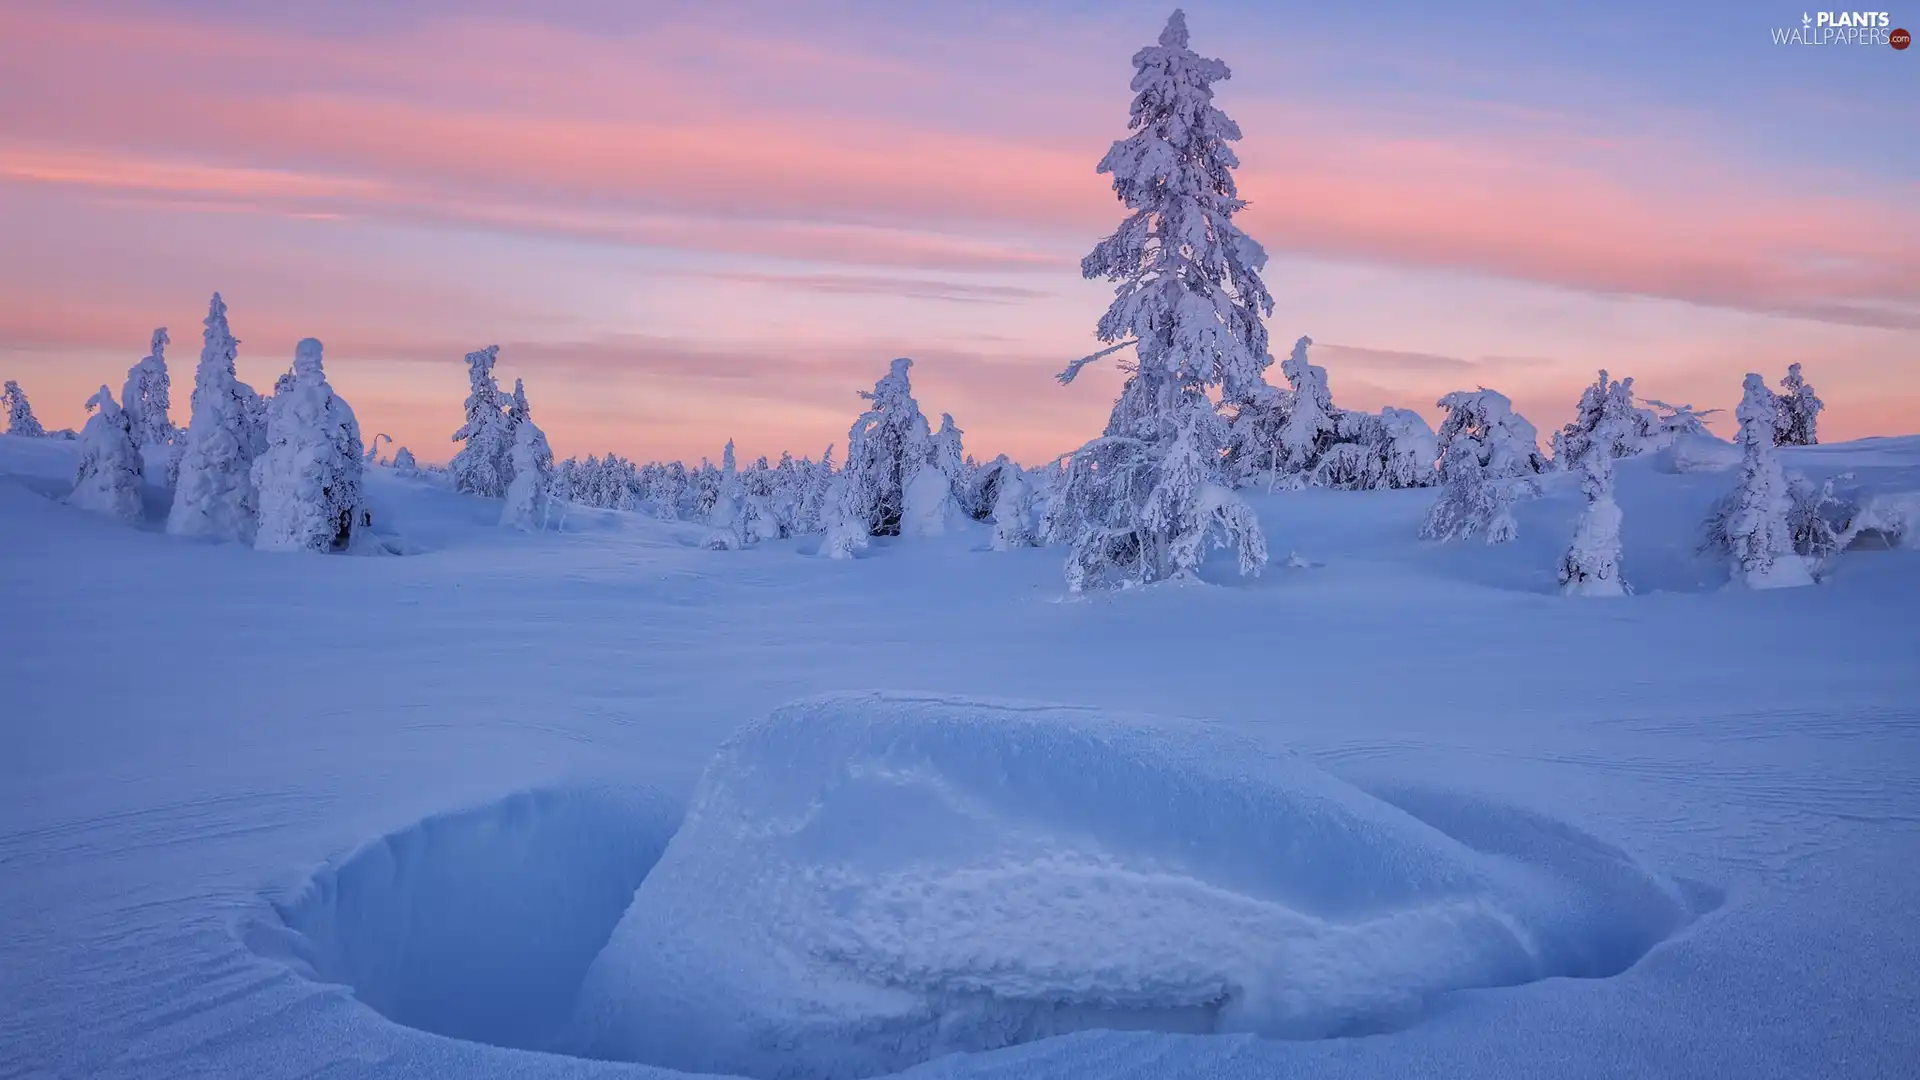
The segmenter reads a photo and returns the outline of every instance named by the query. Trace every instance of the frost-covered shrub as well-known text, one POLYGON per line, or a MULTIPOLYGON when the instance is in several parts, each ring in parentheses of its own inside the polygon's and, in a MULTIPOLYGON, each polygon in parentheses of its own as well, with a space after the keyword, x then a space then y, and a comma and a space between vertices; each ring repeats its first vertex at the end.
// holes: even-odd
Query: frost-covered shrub
POLYGON ((1676 405, 1648 398, 1646 404, 1654 409, 1651 432, 1646 441, 1646 449, 1657 450, 1668 448, 1683 438, 1716 438, 1705 423, 1705 418, 1723 411, 1718 409, 1697 410, 1690 404, 1676 405))
POLYGON ((1226 65, 1191 51, 1184 15, 1176 10, 1156 43, 1136 53, 1129 138, 1115 142, 1099 166, 1131 214, 1082 261, 1083 276, 1119 282, 1115 298, 1098 325, 1097 336, 1111 348, 1078 361, 1059 377, 1069 383, 1085 364, 1131 344, 1135 355, 1104 435, 1073 453, 1063 488, 1047 508, 1047 538, 1071 545, 1066 571, 1069 587, 1140 584, 1191 575, 1208 544, 1223 543, 1237 548, 1242 573, 1256 573, 1266 562, 1266 543, 1252 511, 1230 489, 1222 465, 1230 434, 1208 397, 1216 388, 1227 400, 1248 400, 1269 360, 1263 318, 1274 304, 1259 276, 1266 253, 1231 220, 1243 206, 1232 175, 1238 161, 1229 144, 1240 137, 1238 126, 1212 103, 1212 84, 1230 77, 1226 65))
POLYGON ((191 400, 191 417, 177 474, 176 491, 166 530, 175 535, 211 537, 253 543, 257 528, 258 499, 251 468, 266 440, 260 417, 262 398, 235 376, 238 341, 231 336, 224 302, 218 292, 212 297, 203 335, 203 346, 191 400))
POLYGON ((1877 493, 1867 497, 1857 507, 1852 509, 1846 526, 1839 539, 1840 547, 1844 550, 1855 546, 1920 550, 1920 491, 1877 493))
POLYGON ((352 547, 356 531, 370 524, 363 494, 363 460, 359 427, 350 406, 333 391, 323 371, 321 342, 309 337, 298 344, 290 382, 270 400, 266 451, 252 463, 252 477, 258 493, 259 519, 255 548, 265 551, 341 552, 352 547))
POLYGON ((129 522, 139 521, 144 513, 142 491, 144 468, 140 449, 135 440, 130 418, 114 401, 108 387, 104 386, 86 403, 91 415, 81 434, 75 484, 66 501, 73 506, 129 522))
POLYGON ((35 416, 29 400, 17 381, 7 380, 0 394, 0 401, 4 402, 8 416, 8 434, 16 436, 38 438, 47 436, 47 432, 35 416))
POLYGON ((1795 363, 1789 366, 1788 373, 1781 381, 1782 392, 1776 395, 1776 413, 1775 436, 1778 445, 1817 445, 1817 417, 1825 405, 1815 394, 1812 386, 1806 383, 1801 373, 1801 364, 1795 363))

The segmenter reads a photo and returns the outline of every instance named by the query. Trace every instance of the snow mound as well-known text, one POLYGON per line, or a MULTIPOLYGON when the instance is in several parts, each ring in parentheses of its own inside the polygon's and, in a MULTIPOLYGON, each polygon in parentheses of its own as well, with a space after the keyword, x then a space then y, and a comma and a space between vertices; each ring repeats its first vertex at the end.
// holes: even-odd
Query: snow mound
POLYGON ((397 1023, 442 1035, 520 1049, 552 1049, 587 967, 607 940, 637 887, 678 823, 678 809, 649 794, 608 790, 545 790, 518 794, 489 805, 427 819, 377 840, 316 873, 299 896, 275 906, 279 924, 254 926, 246 936, 255 949, 318 981, 349 985, 361 1002, 397 1023))
POLYGON ((1734 443, 1709 435, 1689 434, 1679 436, 1668 446, 1656 452, 1656 466, 1660 471, 1674 474, 1713 473, 1725 472, 1738 467, 1741 462, 1741 450, 1734 443))
POLYGON ((768 1078, 856 1078, 894 1071, 950 1052, 985 1050, 1092 1027, 1313 1038, 1389 1029, 1414 1021, 1431 999, 1450 990, 1619 973, 1693 916, 1687 894, 1615 850, 1568 829, 1489 809, 1451 814, 1474 830, 1465 840, 1292 757, 1278 757, 1211 727, 1057 707, 988 703, 872 692, 801 701, 736 734, 708 767, 685 820, 587 974, 569 1042, 587 1056, 768 1078))

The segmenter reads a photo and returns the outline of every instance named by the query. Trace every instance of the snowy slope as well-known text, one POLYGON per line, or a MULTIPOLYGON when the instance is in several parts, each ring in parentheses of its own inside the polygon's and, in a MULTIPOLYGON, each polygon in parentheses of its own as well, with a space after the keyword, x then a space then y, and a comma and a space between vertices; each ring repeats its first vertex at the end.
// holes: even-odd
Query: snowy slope
MULTIPOLYGON (((662 1076, 649 1066, 565 1057, 574 995, 673 835, 718 747, 796 697, 871 688, 1071 703, 1090 713, 1204 717, 1266 759, 1290 755, 1377 815, 1400 814, 1462 847, 1526 865, 1581 847, 1622 852, 1703 914, 1611 978, 1556 978, 1453 992, 1381 1033, 1345 1038, 1091 1030, 932 1061, 914 1075, 1032 1077, 1903 1076, 1920 1057, 1920 859, 1920 552, 1853 552, 1818 589, 1722 592, 1724 569, 1693 554, 1696 523, 1731 477, 1664 473, 1642 458, 1620 465, 1628 600, 1586 603, 1553 596, 1553 567, 1579 507, 1570 486, 1518 508, 1520 539, 1502 547, 1421 545, 1412 539, 1430 492, 1255 495, 1277 562, 1249 585, 1176 587, 1066 601, 1057 549, 990 553, 984 528, 914 543, 880 542, 851 563, 800 557, 791 543, 705 552, 703 529, 610 512, 575 512, 563 536, 498 530, 499 506, 377 471, 368 497, 406 558, 275 555, 162 535, 164 493, 149 489, 148 528, 122 526, 52 502, 71 478, 73 444, 0 440, 0 1077, 662 1076)), ((1851 470, 1867 490, 1920 490, 1920 438, 1787 450, 1786 464, 1819 475, 1851 470)), ((1105 815, 1084 824, 1112 844, 1138 834, 1105 815)), ((1167 829, 1201 810, 1185 798, 1168 808, 1167 829)))

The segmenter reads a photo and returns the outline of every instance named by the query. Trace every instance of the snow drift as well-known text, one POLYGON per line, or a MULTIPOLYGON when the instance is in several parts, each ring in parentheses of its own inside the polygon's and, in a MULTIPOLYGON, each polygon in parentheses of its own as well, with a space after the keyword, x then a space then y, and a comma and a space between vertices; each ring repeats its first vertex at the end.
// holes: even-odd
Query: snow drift
POLYGON ((292 901, 274 904, 282 927, 257 928, 248 935, 256 949, 319 981, 350 985, 359 1000, 399 1024, 452 1037, 523 1049, 551 1049, 584 974, 678 822, 677 806, 646 792, 586 789, 528 791, 482 806, 430 818, 369 843, 344 859, 321 869, 292 901))
POLYGON ((585 1055, 756 1077, 864 1078, 952 1052, 984 1050, 1091 1027, 1319 1038, 1395 1027, 1415 1019, 1430 999, 1450 990, 1619 972, 1692 917, 1684 894, 1614 850, 1566 829, 1481 810, 1464 840, 1292 757, 1278 757, 1211 727, 1063 708, 874 693, 822 697, 788 706, 732 737, 707 769, 686 818, 585 978, 570 1040, 585 1055))

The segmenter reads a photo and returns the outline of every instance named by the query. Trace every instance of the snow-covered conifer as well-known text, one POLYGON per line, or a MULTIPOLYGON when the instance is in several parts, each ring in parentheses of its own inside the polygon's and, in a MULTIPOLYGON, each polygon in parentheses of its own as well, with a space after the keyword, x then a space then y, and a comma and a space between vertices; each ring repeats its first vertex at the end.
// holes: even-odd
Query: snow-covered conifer
POLYGON ((1778 445, 1817 445, 1817 417, 1825 405, 1815 394, 1811 385, 1806 383, 1801 373, 1801 363, 1789 365, 1788 373, 1781 381, 1782 392, 1777 395, 1777 415, 1775 435, 1778 445))
POLYGON ((501 497, 510 478, 512 437, 511 423, 502 408, 502 396, 493 373, 500 347, 496 345, 466 355, 465 361, 469 369, 470 393, 465 405, 465 422, 451 440, 463 444, 450 465, 456 490, 486 497, 501 497))
POLYGON ((411 475, 418 471, 417 461, 408 447, 402 446, 395 452, 390 466, 397 472, 403 475, 411 475))
POLYGON ((47 433, 35 416, 28 398, 17 381, 7 379, 0 397, 4 399, 8 414, 8 435, 37 438, 46 437, 47 433))
POLYGON ((1656 445, 1659 422, 1652 413, 1637 406, 1632 388, 1634 379, 1611 380, 1606 370, 1601 369, 1595 382, 1585 387, 1577 405, 1576 418, 1551 437, 1554 467, 1578 470, 1596 430, 1605 423, 1609 430, 1610 452, 1614 457, 1634 456, 1656 445))
POLYGON ((1335 437, 1336 426, 1326 370, 1309 362, 1307 355, 1312 339, 1303 335, 1295 344, 1288 359, 1281 363, 1292 390, 1286 399, 1287 410, 1278 432, 1282 474, 1288 484, 1300 484, 1335 437))
POLYGON ((530 419, 523 417, 514 429, 513 476, 505 494, 501 525, 529 532, 545 530, 549 517, 549 501, 554 481, 550 451, 543 456, 544 435, 530 419))
POLYGON ((919 470, 930 462, 933 451, 929 425, 912 394, 910 379, 911 358, 893 359, 888 373, 877 382, 872 392, 862 391, 859 396, 871 403, 850 428, 846 463, 841 471, 851 486, 852 505, 867 516, 870 535, 899 535, 906 491, 919 470))
POLYGON ((363 488, 364 461, 358 424, 351 408, 333 390, 325 378, 320 341, 310 338, 298 342, 290 382, 270 400, 266 451, 252 463, 252 477, 258 493, 259 525, 254 547, 262 551, 340 552, 351 547, 356 531, 368 524, 363 488))
POLYGON ((1583 394, 1580 420, 1559 434, 1556 461, 1562 468, 1578 469, 1587 503, 1579 519, 1569 548, 1560 561, 1558 577, 1564 595, 1598 597, 1622 596, 1631 591, 1620 572, 1620 526, 1623 514, 1614 498, 1614 460, 1638 446, 1638 419, 1631 392, 1631 380, 1611 381, 1603 370, 1598 381, 1583 394), (1593 407, 1590 415, 1585 408, 1591 400, 1593 407), (1559 454, 1572 454, 1565 460, 1559 454))
POLYGON ((165 350, 170 341, 166 327, 153 330, 149 354, 130 369, 122 392, 122 408, 127 414, 137 443, 142 446, 165 446, 174 438, 174 430, 170 417, 170 378, 165 359, 165 350))
POLYGON ((86 404, 92 415, 84 426, 80 439, 80 454, 74 487, 66 500, 70 505, 131 522, 140 520, 143 515, 142 489, 144 468, 139 447, 135 441, 130 419, 114 401, 108 387, 104 386, 86 404))
POLYGON ((967 488, 967 473, 961 441, 962 433, 949 414, 943 414, 941 428, 932 438, 927 449, 927 459, 913 474, 903 494, 903 510, 900 530, 902 535, 927 537, 945 534, 965 516, 959 497, 967 488))
POLYGON ((1386 439, 1380 445, 1384 465, 1384 476, 1390 488, 1407 488, 1429 486, 1437 482, 1438 443, 1435 432, 1422 416, 1411 410, 1386 406, 1380 414, 1381 429, 1386 439))
POLYGON ((1791 507, 1789 486, 1775 451, 1778 403, 1760 375, 1746 375, 1743 399, 1736 412, 1740 425, 1737 441, 1743 454, 1738 483, 1724 519, 1724 541, 1732 559, 1733 581, 1754 588, 1766 588, 1805 585, 1813 583, 1805 562, 1794 550, 1789 514, 1791 507))
POLYGON ((795 515, 795 531, 802 535, 823 532, 828 497, 836 476, 832 461, 832 446, 828 445, 820 461, 806 463, 799 500, 795 515))
POLYGON ((1533 426, 1511 410, 1511 402, 1499 392, 1483 389, 1449 393, 1436 403, 1448 412, 1438 435, 1440 495, 1422 525, 1421 537, 1445 541, 1483 534, 1488 544, 1510 541, 1518 530, 1509 508, 1516 499, 1538 493, 1532 476, 1545 467, 1533 426))
POLYGON ((994 486, 994 502, 991 515, 994 525, 993 549, 1001 551, 1034 546, 1036 542, 1033 530, 1033 488, 1022 468, 1009 462, 1000 466, 994 486))
POLYGON ((706 546, 716 550, 735 550, 746 546, 749 542, 745 487, 737 470, 734 442, 730 439, 725 446, 716 497, 706 519, 711 530, 706 546))
POLYGON ((1212 104, 1213 84, 1230 76, 1226 65, 1191 51, 1184 14, 1176 10, 1156 43, 1135 53, 1130 137, 1115 142, 1098 166, 1131 214, 1082 261, 1083 276, 1119 282, 1115 299, 1098 324, 1097 337, 1111 347, 1075 362, 1059 378, 1068 383, 1088 362, 1130 346, 1135 353, 1105 433, 1073 454, 1065 489, 1048 507, 1049 538, 1072 543, 1066 571, 1070 588, 1152 582, 1192 574, 1209 542, 1237 546, 1243 573, 1257 572, 1265 561, 1265 542, 1251 511, 1224 484, 1222 458, 1229 435, 1208 395, 1216 389, 1230 400, 1246 400, 1270 360, 1263 318, 1274 305, 1258 274, 1267 259, 1261 246, 1232 223, 1242 206, 1232 174, 1239 161, 1229 144, 1241 136, 1236 124, 1212 104))
POLYGON ((868 546, 871 533, 870 509, 861 481, 844 468, 834 474, 828 487, 821 516, 823 536, 819 553, 832 559, 850 559, 868 546))
POLYGON ((250 386, 238 380, 235 371, 238 341, 230 333, 224 300, 215 292, 204 325, 203 346, 191 399, 191 415, 167 528, 174 535, 214 537, 252 543, 256 535, 258 502, 251 470, 262 440, 257 413, 261 399, 250 386))

